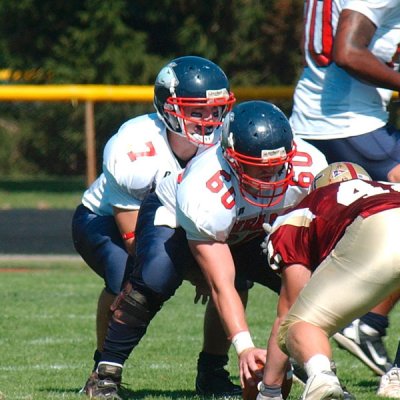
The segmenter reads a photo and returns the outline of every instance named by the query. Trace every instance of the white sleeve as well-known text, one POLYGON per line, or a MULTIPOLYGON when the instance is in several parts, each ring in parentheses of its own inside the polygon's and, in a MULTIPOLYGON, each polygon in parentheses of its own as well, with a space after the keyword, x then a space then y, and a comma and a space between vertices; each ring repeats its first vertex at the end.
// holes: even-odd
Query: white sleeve
POLYGON ((385 18, 386 13, 390 12, 390 8, 399 7, 399 4, 398 0, 367 0, 369 1, 361 0, 347 0, 343 8, 344 9, 348 9, 359 12, 364 15, 373 22, 376 27, 379 27, 382 23, 383 18, 385 18))
POLYGON ((139 209, 141 204, 141 200, 132 196, 126 187, 122 186, 108 170, 104 169, 103 172, 107 180, 107 185, 106 189, 110 204, 115 207, 131 210, 139 209))
MULTIPOLYGON (((145 196, 152 188, 155 183, 155 178, 159 168, 158 165, 160 161, 157 155, 150 157, 141 157, 133 160, 129 158, 129 154, 126 149, 128 148, 124 137, 120 134, 110 140, 107 144, 104 151, 103 172, 106 177, 108 186, 107 193, 110 204, 117 207, 127 209, 137 209, 145 196)), ((134 144, 140 151, 147 145, 138 139, 134 144)))
POLYGON ((189 218, 177 207, 177 219, 181 227, 185 230, 187 239, 190 240, 203 241, 213 241, 216 239, 211 235, 210 235, 205 232, 203 233, 199 228, 194 222, 194 221, 189 218))

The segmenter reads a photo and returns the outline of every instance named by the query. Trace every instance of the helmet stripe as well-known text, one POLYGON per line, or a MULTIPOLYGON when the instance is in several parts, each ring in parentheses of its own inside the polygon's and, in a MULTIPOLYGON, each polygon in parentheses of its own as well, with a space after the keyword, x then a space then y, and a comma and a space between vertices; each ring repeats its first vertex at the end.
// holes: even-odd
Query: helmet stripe
POLYGON ((349 163, 345 162, 345 164, 349 171, 351 176, 351 178, 356 179, 358 178, 358 176, 357 172, 352 163, 349 163))

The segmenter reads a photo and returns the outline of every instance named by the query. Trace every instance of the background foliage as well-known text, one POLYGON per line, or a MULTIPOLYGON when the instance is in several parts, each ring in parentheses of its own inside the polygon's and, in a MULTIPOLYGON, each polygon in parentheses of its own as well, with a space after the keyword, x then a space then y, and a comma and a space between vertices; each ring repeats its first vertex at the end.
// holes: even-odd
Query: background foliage
MULTIPOLYGON (((64 2, 55 2, 48 0, 1 0, 0 5, 0 68, 35 72, 28 83, 113 84, 152 84, 160 68, 171 59, 183 55, 192 54, 209 58, 221 66, 230 78, 232 87, 242 85, 289 85, 295 83, 301 66, 299 42, 301 34, 303 0, 219 0, 212 2, 212 11, 209 3, 192 0, 159 0, 156 7, 154 2, 145 0, 115 0, 111 2, 100 0, 71 0, 64 2)), ((64 175, 83 175, 85 170, 85 156, 83 130, 83 104, 55 103, 15 103, 0 103, 0 139, 3 145, 0 149, 0 173, 9 176, 40 173, 64 175)), ((98 161, 101 162, 101 153, 106 141, 126 119, 153 110, 151 104, 97 103, 95 107, 98 161)), ((282 106, 290 113, 290 103, 282 106)))

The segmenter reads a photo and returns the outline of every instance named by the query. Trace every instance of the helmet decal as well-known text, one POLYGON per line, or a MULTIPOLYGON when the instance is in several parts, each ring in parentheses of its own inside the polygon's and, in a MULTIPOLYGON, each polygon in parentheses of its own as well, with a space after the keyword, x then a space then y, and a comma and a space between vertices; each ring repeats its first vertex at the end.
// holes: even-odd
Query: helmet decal
POLYGON ((285 149, 286 148, 282 147, 278 149, 265 150, 261 150, 261 158, 263 161, 267 161, 271 159, 282 158, 286 158, 287 154, 285 149))
POLYGON ((336 162, 330 164, 324 169, 315 176, 311 186, 311 191, 321 187, 326 186, 333 183, 356 179, 368 180, 372 180, 368 173, 362 167, 357 164, 349 162, 336 162))
POLYGON ((233 132, 230 132, 228 136, 228 140, 227 138, 228 143, 228 147, 234 150, 234 145, 233 132))
POLYGON ((207 90, 206 93, 206 97, 207 99, 220 98, 228 99, 229 98, 229 94, 226 88, 221 88, 223 89, 213 90, 207 90))
POLYGON ((174 63, 171 63, 166 66, 162 68, 157 77, 157 81, 161 83, 164 87, 169 88, 170 93, 173 94, 175 93, 175 87, 177 87, 179 83, 179 82, 175 74, 173 69, 174 63))

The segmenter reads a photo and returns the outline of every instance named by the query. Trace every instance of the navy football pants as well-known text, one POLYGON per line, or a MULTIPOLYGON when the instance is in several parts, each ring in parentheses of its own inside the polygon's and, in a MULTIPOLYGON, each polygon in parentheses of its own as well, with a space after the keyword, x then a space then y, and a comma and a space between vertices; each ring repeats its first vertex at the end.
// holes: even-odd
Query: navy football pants
POLYGON ((128 275, 130 271, 126 269, 128 254, 113 216, 101 216, 96 214, 81 204, 75 211, 72 221, 72 236, 75 249, 94 272, 104 279, 105 285, 105 289, 110 293, 116 295, 120 293, 121 287, 124 280, 128 275))
MULTIPOLYGON (((101 361, 123 364, 144 335, 151 320, 165 301, 170 298, 188 275, 202 278, 202 274, 191 253, 187 242, 185 232, 180 228, 174 229, 164 226, 154 226, 155 211, 162 205, 155 193, 150 193, 141 205, 136 228, 136 258, 127 263, 134 263, 133 270, 130 280, 134 291, 138 291, 146 298, 148 321, 144 318, 139 318, 143 313, 143 306, 138 315, 130 315, 125 319, 133 321, 131 326, 112 317, 105 342, 101 361)), ((249 286, 249 282, 257 282, 279 293, 280 288, 280 277, 269 268, 266 257, 259 246, 265 234, 260 234, 260 236, 246 243, 231 248, 236 268, 236 288, 240 291, 246 290, 249 286)), ((126 312, 124 306, 118 306, 115 315, 126 312)))

